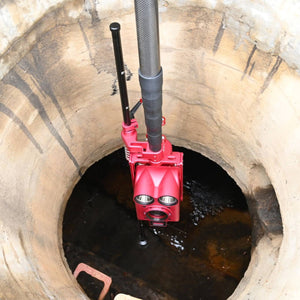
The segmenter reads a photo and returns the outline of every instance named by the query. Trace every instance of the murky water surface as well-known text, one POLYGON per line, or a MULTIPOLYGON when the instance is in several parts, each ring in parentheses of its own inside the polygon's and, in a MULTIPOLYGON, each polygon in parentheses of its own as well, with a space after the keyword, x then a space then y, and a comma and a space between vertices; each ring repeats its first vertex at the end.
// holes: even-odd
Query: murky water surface
MULTIPOLYGON (((121 292, 145 299, 225 299, 232 294, 247 268, 250 258, 251 236, 251 223, 245 200, 240 190, 222 169, 212 162, 197 153, 183 149, 176 150, 184 151, 184 200, 181 206, 181 222, 169 224, 167 228, 145 228, 149 246, 142 248, 137 245, 138 227, 132 197, 132 188, 128 164, 121 149, 92 166, 75 188, 66 208, 63 231, 64 250, 72 272, 78 263, 84 262, 112 277, 113 281, 110 293, 106 299, 113 299, 114 295, 121 292)), ((101 283, 82 273, 78 279, 90 299, 96 299, 102 287, 101 283)))

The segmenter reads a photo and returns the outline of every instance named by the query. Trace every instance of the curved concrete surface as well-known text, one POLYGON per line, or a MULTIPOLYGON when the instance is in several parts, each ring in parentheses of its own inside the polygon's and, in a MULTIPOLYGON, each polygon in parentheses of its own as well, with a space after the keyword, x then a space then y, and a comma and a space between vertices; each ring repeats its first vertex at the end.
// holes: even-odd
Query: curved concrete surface
MULTIPOLYGON (((87 299, 70 272, 62 250, 61 229, 64 210, 68 197, 83 172, 93 163, 123 145, 120 138, 121 113, 119 95, 112 95, 115 73, 109 27, 111 21, 121 22, 125 62, 133 74, 128 86, 132 104, 140 97, 137 72, 138 60, 132 1, 111 0, 99 1, 36 1, 16 0, 3 2, 0 7, 1 44, 0 163, 0 238, 1 244, 0 299, 87 299)), ((160 2, 162 62, 165 77, 163 112, 167 119, 164 132, 173 143, 201 152, 222 166, 235 180, 249 199, 249 207, 257 224, 257 234, 249 268, 231 299, 299 299, 300 244, 299 201, 300 189, 298 177, 300 164, 300 105, 298 99, 300 81, 298 73, 300 52, 297 17, 299 3, 292 1, 222 1, 170 0, 160 2), (276 206, 276 196, 280 207, 283 226, 283 236, 277 219, 269 221, 268 210, 258 208, 263 201, 276 206)), ((137 118, 142 121, 143 115, 139 111, 137 118)))

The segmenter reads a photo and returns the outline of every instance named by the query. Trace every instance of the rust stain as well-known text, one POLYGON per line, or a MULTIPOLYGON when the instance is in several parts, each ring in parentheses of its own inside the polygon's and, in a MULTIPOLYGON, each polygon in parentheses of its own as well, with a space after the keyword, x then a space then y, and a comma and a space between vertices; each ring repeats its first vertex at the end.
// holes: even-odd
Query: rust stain
MULTIPOLYGON (((251 60, 257 48, 256 45, 254 45, 251 51, 246 64, 243 74, 241 78, 242 81, 247 73, 248 69, 250 65, 251 60)), ((249 74, 250 76, 250 72, 252 72, 254 65, 252 64, 249 74)))
POLYGON ((18 116, 10 109, 4 104, 2 103, 0 103, 0 112, 1 112, 11 119, 15 124, 19 126, 19 127, 22 131, 35 147, 39 152, 41 155, 43 152, 43 151, 40 145, 37 141, 33 136, 29 130, 18 116))
POLYGON ((224 18, 223 16, 221 23, 219 27, 218 32, 215 38, 213 49, 213 53, 215 54, 217 52, 221 41, 225 30, 224 22, 224 18))
POLYGON ((41 118, 49 131, 53 136, 66 153, 75 166, 80 177, 82 177, 82 173, 79 165, 76 159, 68 146, 57 130, 53 125, 41 101, 37 95, 33 92, 28 84, 15 70, 12 70, 4 77, 3 82, 16 88, 27 98, 32 106, 38 111, 41 118))
POLYGON ((278 70, 282 62, 282 58, 278 56, 275 63, 265 80, 263 85, 260 90, 260 94, 262 94, 268 87, 273 77, 278 70))
POLYGON ((248 74, 250 77, 252 73, 255 66, 255 60, 252 64, 248 74))
POLYGON ((40 55, 38 48, 34 47, 31 52, 33 60, 33 64, 30 63, 28 59, 24 58, 17 64, 27 73, 28 73, 32 76, 31 80, 37 88, 43 97, 45 98, 45 93, 49 97, 56 108, 60 116, 63 121, 64 125, 68 131, 70 136, 73 137, 73 134, 61 106, 58 101, 55 95, 50 82, 46 75, 46 71, 43 64, 43 60, 40 55))

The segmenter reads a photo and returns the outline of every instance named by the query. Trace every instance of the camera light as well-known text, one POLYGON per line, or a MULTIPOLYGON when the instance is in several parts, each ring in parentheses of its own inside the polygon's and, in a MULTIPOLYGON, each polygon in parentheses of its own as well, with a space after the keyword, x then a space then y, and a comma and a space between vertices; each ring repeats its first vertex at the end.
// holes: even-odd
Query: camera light
POLYGON ((148 205, 154 202, 154 198, 148 195, 138 195, 135 197, 135 201, 139 204, 144 205, 148 205))
POLYGON ((166 206, 172 206, 178 203, 178 201, 175 197, 171 196, 163 196, 158 199, 159 203, 160 203, 166 206))

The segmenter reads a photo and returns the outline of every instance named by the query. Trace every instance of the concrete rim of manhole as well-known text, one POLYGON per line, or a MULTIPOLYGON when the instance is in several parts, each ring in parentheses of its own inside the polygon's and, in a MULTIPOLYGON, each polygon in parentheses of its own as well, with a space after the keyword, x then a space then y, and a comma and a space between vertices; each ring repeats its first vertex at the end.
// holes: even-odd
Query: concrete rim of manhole
MULTIPOLYGON (((124 1, 117 11, 111 1, 91 4, 88 0, 83 10, 81 3, 67 2, 53 7, 46 1, 44 11, 34 15, 40 21, 34 25, 26 24, 28 31, 12 45, 11 51, 5 52, 2 71, 0 116, 1 136, 0 208, 1 212, 1 268, 0 297, 6 299, 87 299, 78 286, 69 269, 62 250, 62 219, 67 199, 80 176, 90 165, 121 146, 119 102, 118 95, 111 95, 115 76, 108 26, 112 18, 121 22, 124 29, 124 57, 130 70, 137 70, 136 48, 132 4, 124 1)), ((267 48, 257 37, 267 37, 251 13, 245 18, 239 17, 243 7, 227 6, 221 1, 217 7, 211 7, 210 1, 191 1, 182 6, 171 1, 161 7, 161 27, 162 61, 165 69, 163 110, 167 120, 164 132, 173 143, 201 153, 221 165, 237 183, 250 200, 261 230, 253 250, 249 267, 231 299, 274 299, 284 297, 295 300, 299 291, 297 276, 300 262, 298 252, 298 238, 300 231, 298 219, 300 189, 298 184, 300 131, 298 101, 299 77, 291 60, 283 50, 281 57, 267 48), (283 225, 283 236, 275 221, 265 218, 267 210, 278 203, 283 225), (260 207, 264 199, 270 199, 272 206, 260 207)), ((128 84, 130 99, 139 98, 139 86, 135 72, 128 84)), ((293 11, 292 1, 287 1, 290 7, 285 10, 274 7, 281 17, 293 11)), ((257 9, 258 1, 253 4, 253 9, 257 9)), ((270 7, 265 3, 268 12, 270 7)))

